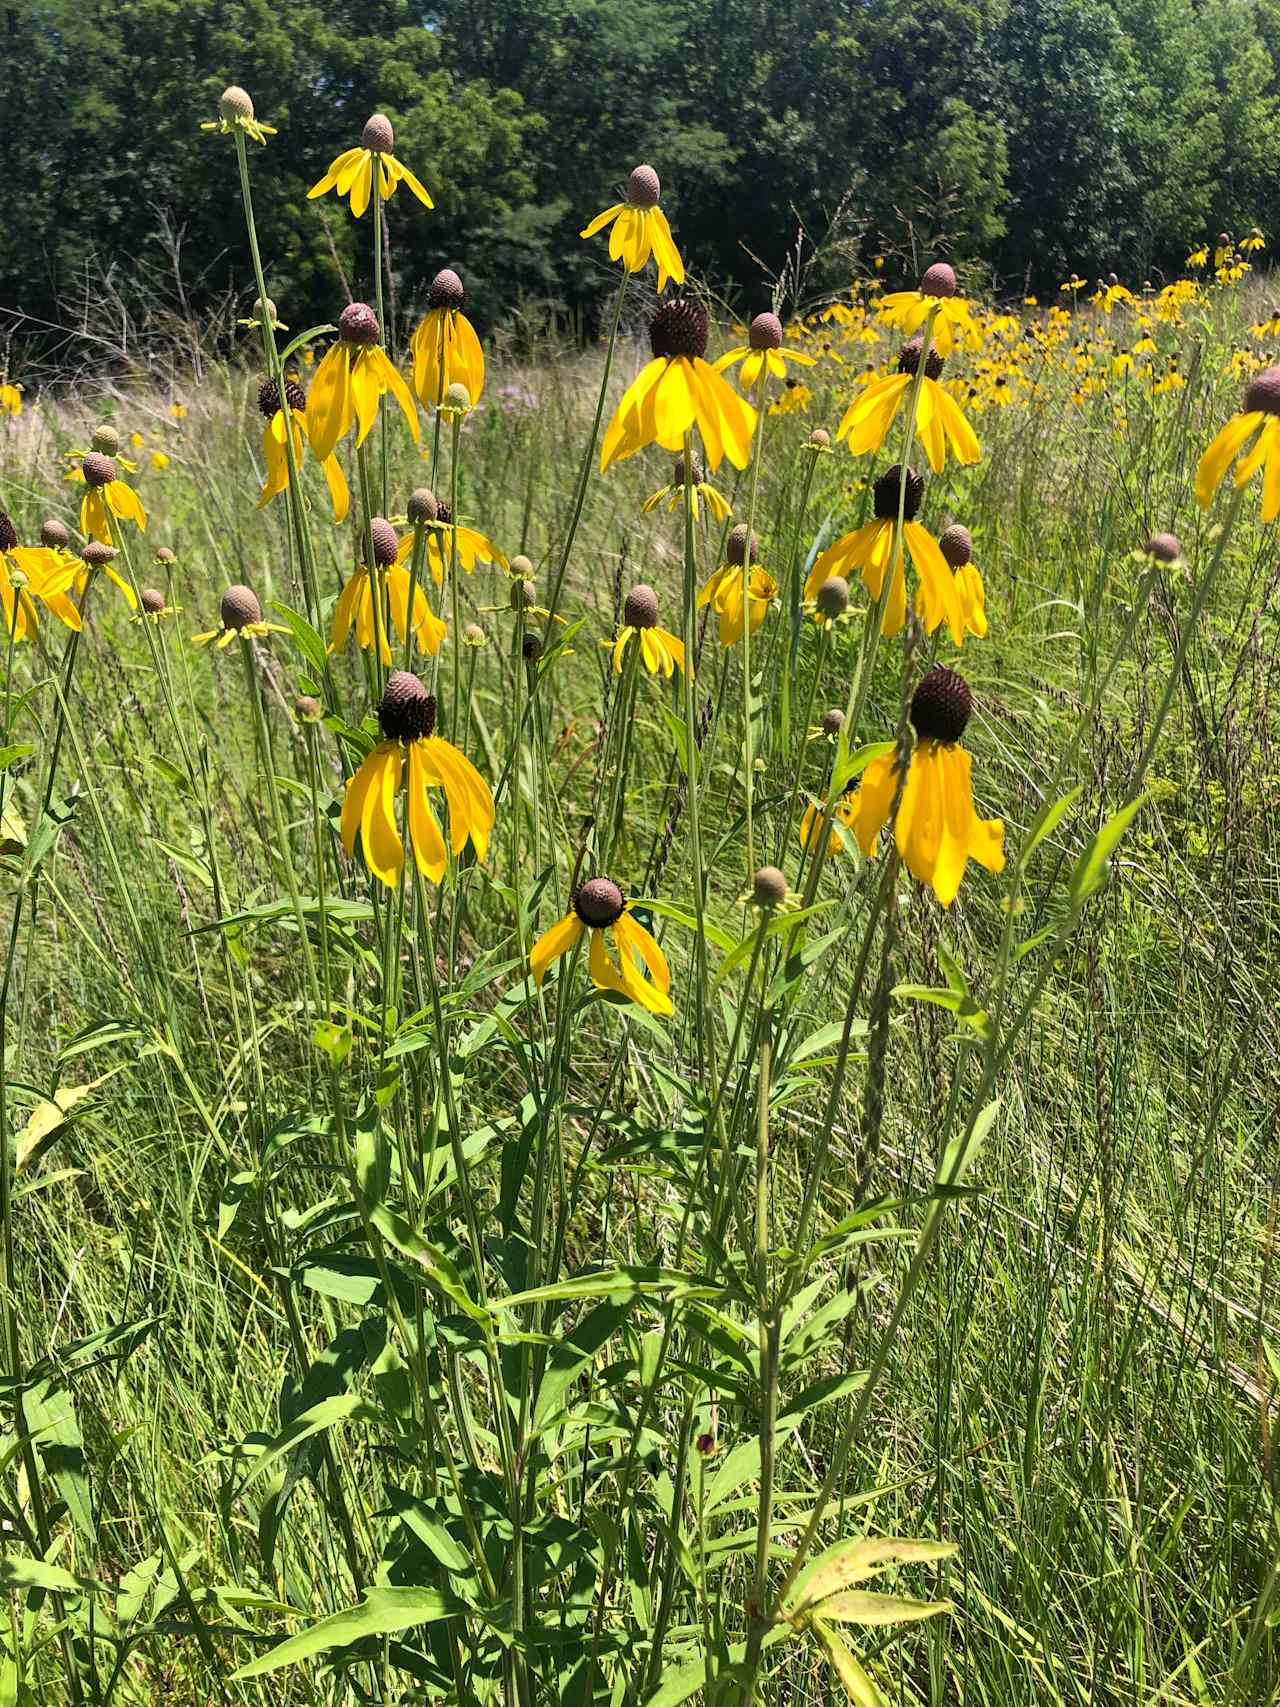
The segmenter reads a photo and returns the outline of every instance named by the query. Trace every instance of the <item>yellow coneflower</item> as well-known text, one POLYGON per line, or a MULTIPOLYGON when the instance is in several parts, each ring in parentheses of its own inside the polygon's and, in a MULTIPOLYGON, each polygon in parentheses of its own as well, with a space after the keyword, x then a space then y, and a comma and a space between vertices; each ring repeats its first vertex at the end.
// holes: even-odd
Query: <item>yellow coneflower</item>
MULTIPOLYGON (((831 825, 827 836, 825 857, 830 857, 845 848, 845 837, 837 825, 852 830, 854 822, 854 804, 852 791, 845 791, 834 811, 831 825)), ((810 801, 803 815, 799 830, 800 845, 806 853, 816 850, 823 813, 822 805, 810 801)))
POLYGON ((0 411, 14 418, 22 412, 23 404, 22 400, 23 388, 20 384, 9 382, 0 384, 0 411))
POLYGON ((1242 253, 1248 254, 1262 250, 1265 246, 1265 238, 1259 229, 1255 227, 1242 239, 1239 246, 1242 253))
MULTIPOLYGON (((845 412, 837 431, 837 439, 845 440, 853 456, 879 451, 911 389, 919 367, 921 340, 917 338, 904 345, 898 357, 898 372, 872 382, 845 412)), ((916 432, 936 473, 944 468, 948 444, 958 462, 966 465, 978 462, 981 450, 975 434, 956 402, 939 384, 944 358, 931 346, 927 358, 917 406, 916 432)))
POLYGON ((916 290, 890 293, 879 300, 879 312, 885 323, 908 335, 920 328, 936 309, 932 338, 941 354, 947 357, 960 342, 976 349, 981 341, 967 299, 957 296, 957 282, 955 272, 948 263, 938 262, 926 269, 916 290))
POLYGON ((598 214, 579 235, 587 240, 609 225, 613 227, 610 238, 610 258, 622 261, 629 274, 643 271, 652 253, 657 269, 659 293, 664 290, 669 279, 677 285, 684 283, 684 266, 659 202, 661 186, 658 174, 650 165, 640 164, 629 173, 626 201, 615 204, 598 214))
POLYGON ((458 273, 446 267, 435 275, 428 296, 428 311, 411 338, 410 347, 414 364, 413 386, 424 407, 439 407, 450 385, 458 383, 464 386, 472 407, 480 398, 485 380, 485 358, 475 330, 462 310, 466 293, 458 273))
POLYGON ((777 583, 758 563, 758 537, 751 537, 751 564, 749 578, 747 572, 747 527, 739 523, 730 531, 726 541, 726 561, 705 582, 698 596, 699 609, 709 605, 717 617, 719 642, 726 647, 736 644, 742 637, 745 616, 749 616, 751 634, 757 632, 764 620, 770 604, 778 593, 777 583))
POLYGON ((415 175, 394 156, 394 131, 390 120, 384 114, 376 113, 366 122, 359 146, 341 153, 330 165, 325 175, 308 192, 308 199, 315 199, 334 189, 340 199, 349 195, 351 212, 357 218, 362 216, 371 201, 374 170, 378 170, 380 197, 387 201, 402 180, 425 208, 431 209, 434 205, 428 192, 415 175))
MULTIPOLYGON (((904 546, 921 578, 916 609, 927 632, 932 633, 945 619, 955 645, 963 644, 964 626, 954 576, 935 539, 915 519, 924 495, 924 477, 907 469, 902 541, 892 563, 890 588, 883 616, 883 632, 890 637, 903 629, 906 613, 906 586, 904 568, 904 546)), ((856 568, 871 599, 879 600, 890 561, 899 504, 901 469, 896 464, 878 478, 872 488, 875 520, 838 540, 817 558, 805 583, 804 598, 813 601, 824 580, 838 576, 848 580, 856 568)))
POLYGON ((163 618, 168 618, 179 613, 168 604, 164 593, 154 588, 144 588, 141 592, 138 619, 157 623, 163 618))
POLYGON ((1208 507, 1234 459, 1249 446, 1234 469, 1234 483, 1240 488, 1265 464, 1261 512, 1263 521, 1270 522, 1280 513, 1280 366, 1272 366, 1257 374, 1246 388, 1243 410, 1230 418, 1213 440, 1200 460, 1195 483, 1195 495, 1200 506, 1208 507))
POLYGON ((147 516, 137 493, 119 477, 114 454, 99 449, 99 443, 119 442, 113 431, 106 429, 94 434, 94 447, 88 453, 74 453, 76 464, 66 475, 66 479, 84 483, 87 489, 80 506, 80 529, 86 536, 107 545, 112 543, 110 517, 133 522, 143 532, 147 525, 147 516))
POLYGON ((411 574, 397 560, 398 541, 394 527, 383 517, 373 517, 370 522, 375 563, 381 570, 386 602, 380 610, 374 606, 378 577, 364 565, 358 566, 342 590, 334 612, 329 651, 342 651, 354 626, 358 645, 365 650, 377 649, 382 663, 388 667, 392 661, 387 614, 403 644, 411 622, 420 648, 434 656, 447 632, 447 625, 434 615, 420 583, 413 585, 412 615, 410 611, 411 574))
MULTIPOLYGON (((465 573, 472 574, 477 564, 495 564, 504 571, 509 568, 509 559, 485 534, 463 523, 455 524, 449 505, 437 501, 435 522, 429 526, 427 541, 427 556, 431 574, 436 585, 442 585, 453 553, 453 542, 456 535, 457 562, 465 573)), ((399 541, 398 561, 403 562, 412 554, 413 536, 411 531, 399 541)))
POLYGON ((724 521, 731 513, 731 506, 717 489, 705 481, 703 471, 695 456, 692 460, 691 478, 686 480, 685 458, 682 453, 675 458, 671 482, 648 496, 642 504, 642 513, 648 513, 664 502, 668 513, 684 501, 686 483, 692 487, 690 498, 694 520, 698 518, 700 501, 704 502, 716 521, 724 521))
POLYGON ((653 357, 625 393, 604 437, 601 456, 601 472, 653 443, 673 452, 682 449, 685 434, 697 424, 711 469, 715 470, 725 455, 739 469, 746 467, 756 413, 704 359, 709 324, 705 310, 691 298, 679 297, 662 304, 650 323, 649 334, 653 357))
POLYGON ((277 134, 277 129, 256 119, 253 100, 243 88, 234 85, 226 87, 219 98, 219 116, 217 120, 202 122, 200 128, 206 131, 215 131, 229 136, 238 130, 260 144, 265 144, 267 136, 277 134))
POLYGON ((634 639, 639 646, 641 659, 649 673, 671 677, 676 669, 685 670, 685 650, 683 642, 673 634, 658 626, 658 600, 653 588, 643 583, 631 588, 624 601, 623 623, 614 640, 601 643, 612 648, 613 671, 620 674, 628 644, 634 639))
POLYGON ((415 862, 420 872, 435 883, 441 880, 448 864, 445 845, 427 790, 442 787, 448 805, 450 842, 455 858, 470 840, 477 858, 483 860, 495 819, 493 796, 481 775, 458 749, 434 733, 436 702, 416 676, 403 670, 390 674, 376 712, 384 739, 371 750, 347 785, 340 826, 346 853, 353 854, 358 835, 370 873, 389 888, 396 885, 404 868, 405 849, 396 821, 395 802, 403 779, 406 783, 408 832, 415 862))
POLYGON ((750 391, 755 385, 763 368, 767 374, 780 380, 787 379, 787 362, 809 367, 816 365, 816 358, 798 350, 783 348, 783 328, 777 314, 764 312, 755 316, 749 325, 747 345, 735 347, 719 358, 714 365, 718 373, 740 362, 739 381, 744 390, 750 391))
MULTIPOLYGON (((953 572, 962 625, 965 631, 979 638, 984 637, 989 629, 985 609, 985 588, 980 574, 972 559, 972 542, 969 530, 956 522, 944 530, 938 541, 940 551, 953 572)), ((919 598, 918 594, 917 609, 919 615, 919 598)))
MULTIPOLYGON (((307 398, 303 386, 293 376, 286 376, 284 407, 281 403, 279 386, 275 380, 266 379, 259 388, 258 407, 266 422, 262 443, 266 477, 257 505, 260 509, 289 488, 289 463, 287 433, 292 435, 294 467, 300 467, 303 453, 303 435, 307 425, 307 398)), ((343 522, 349 513, 350 495, 345 475, 335 455, 331 455, 322 462, 336 524, 343 522)))
POLYGON ((5 632, 18 641, 36 633, 38 626, 38 604, 42 604, 71 630, 81 629, 81 615, 68 593, 81 564, 64 550, 68 534, 60 522, 46 522, 40 547, 19 546, 15 527, 8 514, 0 510, 0 603, 3 607, 5 632))
POLYGON ((389 390, 403 412, 415 443, 420 441, 420 429, 411 391, 380 345, 380 329, 376 313, 365 303, 351 303, 340 313, 338 324, 339 338, 321 360, 313 381, 307 409, 307 431, 313 454, 324 464, 353 424, 357 424, 357 447, 365 441, 377 418, 380 400, 389 390))
POLYGON ((82 549, 78 560, 68 554, 63 556, 57 566, 50 565, 49 574, 51 581, 63 590, 74 581, 77 591, 83 596, 94 574, 104 574, 124 597, 131 610, 136 610, 137 600, 132 587, 111 565, 116 553, 115 548, 96 539, 90 539, 82 549))
MULTIPOLYGON (((913 694, 910 716, 917 738, 902 792, 894 829, 897 848, 913 877, 931 887, 942 906, 953 902, 970 858, 996 874, 1004 868, 1003 821, 978 819, 973 807, 970 757, 958 744, 972 712, 972 694, 965 679, 940 665, 925 675, 913 694)), ((852 826, 865 857, 875 857, 879 834, 888 821, 897 787, 895 753, 873 760, 867 767, 853 802, 852 826)))
POLYGON ((219 649, 224 649, 236 638, 257 638, 272 633, 287 633, 285 626, 266 623, 263 619, 260 603, 253 590, 242 584, 233 584, 226 589, 220 602, 220 627, 192 636, 192 644, 203 647, 214 641, 219 649))
POLYGON ((596 988, 617 993, 658 1015, 672 1014, 669 967, 655 938, 631 915, 631 905, 618 885, 607 877, 597 876, 580 885, 572 894, 570 911, 538 939, 529 955, 534 982, 540 986, 551 963, 572 951, 586 931, 589 937, 589 973, 596 988), (612 928, 619 962, 615 965, 608 952, 604 933, 612 928))

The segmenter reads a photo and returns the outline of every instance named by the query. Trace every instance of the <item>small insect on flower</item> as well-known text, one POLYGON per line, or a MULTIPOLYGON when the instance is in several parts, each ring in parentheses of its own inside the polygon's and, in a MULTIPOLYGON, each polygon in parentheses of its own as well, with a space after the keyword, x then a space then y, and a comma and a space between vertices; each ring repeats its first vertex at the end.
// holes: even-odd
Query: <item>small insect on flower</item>
POLYGON ((691 478, 686 480, 685 458, 682 452, 674 460, 671 482, 648 496, 642 504, 642 513, 648 513, 664 502, 668 513, 685 501, 685 485, 691 486, 689 498, 694 520, 698 520, 700 500, 704 502, 716 521, 723 521, 731 514, 731 508, 728 502, 716 488, 705 481, 702 468, 696 457, 692 458, 691 478))
POLYGON ((602 990, 614 992, 658 1015, 671 1015, 670 972, 662 950, 649 931, 632 916, 631 905, 616 882, 598 875, 579 886, 572 895, 569 912, 538 939, 529 956, 534 982, 540 986, 551 963, 574 950, 585 932, 589 935, 589 972, 594 986, 602 990), (616 966, 609 954, 604 934, 611 929, 619 960, 616 966))
POLYGON ((330 347, 317 368, 307 406, 307 432, 313 454, 324 464, 353 424, 357 426, 356 447, 362 445, 377 420, 380 400, 389 390, 405 416, 415 443, 420 441, 420 429, 411 391, 380 345, 380 325, 374 310, 364 303, 351 303, 338 316, 338 340, 330 347))
POLYGON ((1200 507, 1208 507, 1234 459, 1240 456, 1232 478, 1239 489, 1265 464, 1261 511, 1263 522, 1271 522, 1280 512, 1280 365, 1260 371, 1250 382, 1245 393, 1243 410, 1232 417, 1214 438, 1201 459, 1195 480, 1195 494, 1200 507))
MULTIPOLYGON (((978 819, 973 806, 970 757, 958 743, 972 712, 972 694, 966 680, 941 665, 930 671, 916 687, 909 715, 917 737, 893 827, 897 848, 913 877, 930 886, 943 907, 953 902, 970 858, 995 874, 1004 869, 1003 821, 978 819)), ((864 856, 875 856, 880 832, 888 822, 898 784, 894 752, 870 761, 855 797, 852 825, 864 856)))
MULTIPOLYGON (((278 381, 268 378, 260 384, 257 402, 259 411, 265 419, 262 444, 267 476, 256 507, 261 508, 289 488, 289 448, 286 435, 292 435, 293 467, 300 467, 303 454, 303 435, 307 428, 307 395, 296 375, 285 375, 283 405, 278 381)), ((336 455, 330 455, 321 462, 330 496, 335 524, 341 524, 349 513, 350 499, 348 483, 336 455)))
POLYGON ((779 590, 775 579, 759 566, 759 538, 753 534, 750 543, 751 564, 748 579, 747 552, 747 527, 739 523, 729 532, 726 542, 726 561, 705 582, 698 596, 698 608, 710 606, 717 618, 718 638, 722 646, 732 646, 742 639, 744 621, 749 617, 751 634, 757 632, 779 590))
POLYGON ((612 224, 609 255, 613 261, 621 261, 629 274, 643 271, 652 253, 658 272, 658 290, 663 292, 669 280, 680 286, 684 281, 685 274, 683 262, 674 242, 668 222, 659 205, 661 186, 658 174, 650 165, 640 164, 629 174, 626 201, 614 204, 596 216, 579 235, 586 240, 612 224))
POLYGON ((920 593, 915 607, 927 632, 932 633, 945 619, 955 645, 963 644, 965 626, 953 572, 932 535, 915 520, 924 496, 924 478, 911 469, 906 470, 905 491, 901 491, 902 468, 895 464, 875 481, 873 490, 875 520, 836 541, 817 558, 805 583, 804 598, 812 602, 823 582, 836 575, 848 580, 856 569, 871 599, 880 600, 887 570, 892 574, 883 616, 883 633, 891 637, 904 627, 906 612, 905 554, 909 554, 920 579, 920 593), (903 517, 902 540, 889 567, 901 500, 903 517))
POLYGON ((485 378, 485 357, 474 327, 462 311, 466 296, 463 284, 457 272, 446 268, 437 273, 428 292, 428 311, 409 341, 414 364, 413 387, 424 407, 442 407, 450 385, 463 384, 471 407, 480 400, 485 378))
POLYGON ((459 750, 435 733, 436 701, 414 674, 398 670, 389 676, 376 712, 384 739, 373 747, 347 785, 340 826, 344 847, 351 856, 358 836, 368 869, 384 886, 395 887, 405 866, 405 849, 396 820, 395 802, 403 780, 406 786, 408 835, 417 869, 437 884, 445 874, 447 859, 445 844, 427 791, 441 787, 448 805, 450 844, 456 858, 470 840, 477 859, 484 859, 495 818, 493 797, 483 777, 459 750))
POLYGON ((947 356, 961 343, 977 349, 981 340, 968 300, 957 295, 957 282, 954 270, 948 263, 935 262, 922 274, 917 290, 890 293, 879 301, 879 313, 886 324, 908 335, 916 331, 934 314, 932 338, 942 356, 947 356))
POLYGON ((725 455, 736 468, 745 468, 757 413, 704 359, 709 326, 706 311, 690 297, 677 297, 662 304, 650 322, 650 340, 653 356, 623 396, 603 439, 600 467, 602 471, 653 443, 673 452, 683 449, 684 435, 697 424, 711 470, 716 470, 725 455))
MULTIPOLYGON (((898 358, 898 372, 872 382, 844 413, 836 437, 845 441, 854 456, 879 451, 916 380, 921 356, 921 340, 917 338, 903 345, 898 358)), ((943 366, 943 356, 931 345, 920 387, 915 427, 934 471, 940 473, 945 464, 948 445, 959 464, 966 465, 978 462, 981 453, 977 438, 956 402, 939 384, 943 366)))
POLYGON ((354 626, 358 646, 365 651, 375 648, 384 667, 392 663, 388 621, 392 622, 402 644, 411 622, 420 649, 434 656, 447 633, 447 626, 432 611, 421 584, 411 584, 411 574, 398 559, 399 542, 394 527, 383 517, 373 517, 370 522, 375 572, 365 565, 358 566, 343 588, 334 611, 329 652, 342 651, 354 626))
POLYGON ((748 344, 733 348, 714 363, 716 371, 722 372, 740 361, 739 382, 745 390, 752 390, 762 372, 785 382, 788 362, 808 367, 816 365, 816 358, 799 350, 783 348, 783 328, 777 315, 771 312, 763 312, 754 317, 748 330, 748 344))
POLYGON ((219 649, 224 649, 236 638, 247 639, 261 637, 271 633, 287 633, 285 626, 266 623, 263 619, 260 603, 253 590, 242 584, 233 584, 226 589, 220 603, 220 627, 192 637, 192 644, 202 647, 214 641, 219 649))
POLYGON ((114 452, 105 452, 100 446, 113 442, 118 446, 118 438, 110 428, 96 432, 91 451, 70 453, 74 466, 66 474, 65 479, 84 483, 87 488, 80 507, 80 530, 88 537, 106 545, 112 544, 110 517, 133 522, 141 532, 146 530, 147 516, 137 493, 119 477, 114 452))
POLYGON ((341 198, 349 196, 351 213, 359 219, 371 201, 375 169, 379 175, 379 193, 383 200, 389 199, 402 180, 425 208, 433 208, 432 198, 416 176, 394 156, 394 130, 390 121, 384 114, 376 113, 366 122, 359 146, 346 151, 333 160, 324 176, 308 192, 308 199, 315 199, 333 190, 341 198))
POLYGON ((278 133, 276 128, 256 119, 253 100, 243 88, 233 85, 223 90, 218 102, 219 116, 217 120, 201 122, 201 130, 230 135, 238 131, 260 144, 265 144, 267 137, 278 133))
POLYGON ((639 645, 641 659, 647 672, 671 678, 675 670, 685 668, 685 650, 683 642, 673 634, 658 625, 659 606, 656 592, 647 584, 639 584, 630 589, 624 602, 622 625, 613 641, 602 641, 603 645, 612 647, 613 671, 620 674, 628 646, 633 640, 639 645))

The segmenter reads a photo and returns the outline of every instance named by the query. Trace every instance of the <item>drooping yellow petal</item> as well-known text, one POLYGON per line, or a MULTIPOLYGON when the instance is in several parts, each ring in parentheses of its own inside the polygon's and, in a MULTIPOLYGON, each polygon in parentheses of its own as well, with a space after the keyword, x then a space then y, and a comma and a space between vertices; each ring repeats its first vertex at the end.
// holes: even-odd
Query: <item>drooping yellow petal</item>
POLYGON ((624 204, 614 204, 593 218, 586 227, 581 230, 580 237, 584 239, 590 238, 610 224, 624 211, 624 204))
POLYGON ((414 442, 420 442, 420 428, 412 394, 402 376, 380 348, 368 353, 377 357, 376 363, 383 390, 389 390, 399 405, 408 425, 414 442))
POLYGON ((1233 459, 1245 443, 1265 422, 1265 415, 1259 410, 1235 415, 1224 425, 1204 453, 1198 468, 1195 483, 1195 496, 1201 507, 1208 507, 1233 459))
POLYGON ((395 165, 399 175, 399 179, 405 183, 411 192, 426 209, 432 209, 434 205, 432 198, 426 189, 410 168, 396 160, 395 165))
POLYGON ((903 534, 905 543, 921 581, 918 607, 926 632, 932 634, 945 619, 954 644, 962 646, 965 632, 953 571, 946 561, 936 540, 919 522, 904 522, 903 534))
POLYGON ((350 206, 353 217, 361 218, 368 207, 372 194, 373 180, 373 167, 372 154, 368 151, 362 151, 363 156, 352 178, 350 198, 350 206))
POLYGON ((350 391, 350 351, 340 340, 326 352, 317 369, 307 401, 307 430, 311 450, 318 460, 325 462, 332 454, 336 445, 348 430, 353 415, 350 391))
POLYGON ((664 290, 669 279, 678 285, 683 283, 685 278, 684 264, 672 236, 667 218, 659 206, 654 206, 650 211, 652 249, 658 273, 658 289, 660 293, 664 290))
POLYGON ((668 364, 665 358, 657 357, 647 364, 624 394, 606 431, 602 444, 600 470, 605 473, 614 461, 624 460, 643 447, 645 442, 637 437, 637 419, 651 390, 656 386, 668 364))
POLYGON ((341 524, 348 516, 350 505, 350 496, 348 484, 341 466, 335 454, 323 459, 322 467, 331 499, 335 524, 341 524))
POLYGON ((120 519, 133 521, 140 531, 146 531, 147 517, 138 494, 122 480, 112 480, 102 490, 109 508, 120 519))
POLYGON ((356 445, 361 446, 376 422, 379 401, 384 389, 379 368, 375 358, 380 353, 374 345, 363 350, 351 360, 351 397, 357 424, 356 445))
POLYGON ((449 742, 438 736, 431 736, 421 743, 445 792, 449 810, 451 845, 456 856, 470 837, 477 859, 483 860, 495 819, 493 796, 485 780, 466 757, 449 742))
POLYGON ((418 741, 409 746, 408 803, 409 831, 415 861, 420 871, 431 881, 438 883, 443 877, 447 863, 445 844, 438 824, 431 809, 427 793, 427 767, 418 741))
POLYGON ((378 762, 365 796, 360 824, 362 845, 365 859, 371 873, 388 887, 394 887, 403 869, 404 848, 395 819, 395 799, 400 784, 402 761, 398 743, 385 742, 373 750, 378 762))
POLYGON ((332 162, 324 175, 308 192, 308 199, 314 199, 334 188, 343 169, 360 156, 361 150, 357 147, 343 152, 332 162))
POLYGON ((551 963, 571 950, 581 937, 584 927, 574 911, 570 910, 567 914, 540 936, 530 952, 530 967, 535 983, 540 986, 551 963))
POLYGON ((628 908, 614 924, 615 939, 623 949, 632 951, 639 956, 658 990, 664 994, 670 992, 671 978, 668 964, 657 941, 628 908))

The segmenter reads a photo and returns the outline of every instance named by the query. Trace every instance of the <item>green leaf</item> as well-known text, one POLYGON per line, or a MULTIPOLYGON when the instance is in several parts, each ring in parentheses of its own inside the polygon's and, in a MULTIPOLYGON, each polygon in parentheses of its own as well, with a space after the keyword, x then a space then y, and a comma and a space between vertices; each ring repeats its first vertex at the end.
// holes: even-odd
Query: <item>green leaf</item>
POLYGON ((634 1303, 634 1298, 626 1297, 601 1303, 575 1326, 552 1354, 537 1393, 531 1430, 535 1435, 558 1410, 570 1385, 594 1360, 600 1350, 621 1327, 634 1303))
POLYGON ((308 1629, 290 1637, 264 1655, 245 1664, 232 1674, 231 1681, 240 1681, 262 1675, 373 1636, 389 1634, 456 1615, 458 1607, 437 1591, 426 1587, 385 1587, 371 1589, 357 1606, 330 1615, 308 1629))
POLYGON ((97 1543, 82 1439, 70 1390, 61 1382, 50 1379, 40 1382, 22 1394, 22 1408, 27 1429, 46 1471, 52 1478, 77 1529, 92 1543, 97 1543))
MULTIPOLYGON (((697 919, 686 910, 664 900, 656 899, 646 899, 637 903, 656 915, 668 918, 689 931, 696 933, 698 929, 697 919)), ((732 952, 737 945, 735 938, 723 929, 713 924, 708 920, 704 920, 703 931, 707 939, 726 952, 732 952)))
POLYGON ((490 1309, 496 1312, 537 1302, 577 1299, 669 1294, 675 1297, 714 1297, 719 1290, 681 1272, 654 1267, 619 1267, 614 1269, 585 1271, 561 1281, 491 1301, 490 1309))
POLYGON ((850 1588, 821 1601, 820 1614, 824 1620, 870 1627, 886 1626, 915 1621, 953 1610, 951 1601, 928 1602, 908 1597, 899 1597, 850 1588))
POLYGON ((873 760, 890 755, 896 746, 894 740, 867 744, 848 754, 833 772, 831 787, 833 793, 842 793, 853 778, 861 774, 873 760))
POLYGON ((1032 854, 1042 841, 1053 832, 1083 791, 1083 785, 1079 785, 1054 802, 1045 804, 1036 816, 1019 851, 1016 865, 1024 870, 1032 854))
POLYGON ((323 674, 326 668, 327 654, 325 643, 319 634, 301 614, 281 602, 271 600, 271 608, 284 619, 299 649, 319 674, 323 674))
POLYGON ((953 1189, 961 1184, 980 1154, 999 1107, 999 1099, 995 1099, 981 1111, 974 1121, 971 1134, 960 1133, 949 1143, 941 1161, 935 1181, 935 1188, 953 1189))
POLYGON ((0 1558, 0 1591, 39 1589, 65 1593, 110 1592, 105 1586, 90 1579, 78 1577, 66 1570, 41 1560, 8 1554, 0 1558))
POLYGON ((34 751, 33 745, 29 743, 19 743, 0 748, 0 770, 6 769, 17 760, 26 756, 34 751))
POLYGON ((967 991, 962 993, 952 989, 909 984, 894 986, 891 993, 895 999, 923 1001, 950 1011, 963 1023, 969 1026, 985 1041, 989 1041, 991 1034, 991 1022, 988 1014, 967 991))
POLYGON ((282 370, 286 367, 291 357, 298 351, 317 339, 335 331, 335 326, 331 324, 322 324, 311 327, 295 336, 280 354, 279 361, 282 370))
POLYGON ((474 1321, 488 1324, 488 1314, 471 1296, 459 1271, 449 1256, 418 1233, 406 1219, 383 1205, 369 1205, 368 1212, 370 1221, 387 1240, 414 1262, 427 1284, 442 1294, 474 1321))
POLYGON ((1068 883, 1068 895, 1073 910, 1078 910, 1103 882, 1107 874, 1110 858, 1132 820, 1147 800, 1145 793, 1114 814, 1091 839, 1077 860, 1068 883))
POLYGON ((253 1463, 240 1486, 241 1494, 269 1468, 303 1441, 344 1421, 377 1421, 379 1412, 354 1393, 344 1393, 325 1400, 299 1415, 278 1435, 253 1463))

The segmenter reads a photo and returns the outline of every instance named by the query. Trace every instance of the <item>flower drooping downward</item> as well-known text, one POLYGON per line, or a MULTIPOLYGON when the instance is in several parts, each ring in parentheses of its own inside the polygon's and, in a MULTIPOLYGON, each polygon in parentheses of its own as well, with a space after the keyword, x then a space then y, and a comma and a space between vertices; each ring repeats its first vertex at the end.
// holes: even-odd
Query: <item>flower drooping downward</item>
POLYGON ((658 291, 664 290, 669 280, 680 286, 684 281, 684 267, 665 216, 659 206, 661 187, 657 172, 648 164, 640 164, 629 175, 626 202, 614 204, 596 216, 580 234, 586 240, 611 224, 610 257, 616 261, 621 260, 629 274, 643 270, 652 254, 658 270, 658 291))
POLYGON ((383 200, 389 199, 400 182, 404 182, 416 198, 429 210, 434 205, 430 196, 416 176, 393 155, 394 131, 389 118, 376 112, 366 123, 359 146, 345 151, 331 163, 325 175, 308 192, 308 199, 314 199, 332 190, 341 198, 349 195, 351 212, 357 219, 363 215, 371 200, 374 171, 379 172, 379 193, 383 200))
POLYGON ((541 984, 552 961, 573 950, 585 931, 589 934, 589 971, 595 987, 620 994, 658 1015, 669 1015, 673 1010, 670 994, 670 971, 656 939, 631 915, 630 905, 618 884, 606 877, 596 876, 579 886, 573 893, 569 912, 538 939, 530 953, 530 966, 536 984, 541 984), (618 965, 611 960, 604 936, 607 930, 612 930, 618 953, 618 965))

